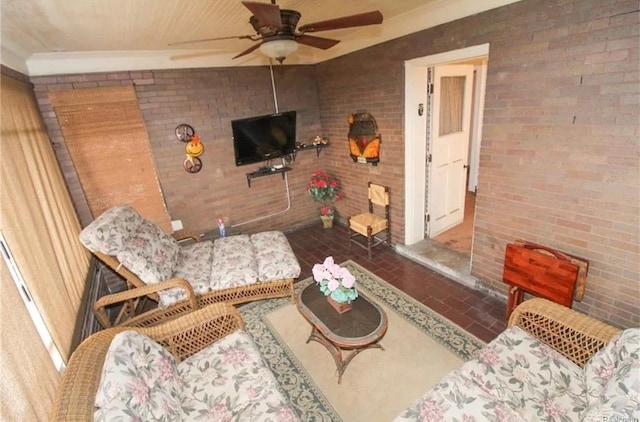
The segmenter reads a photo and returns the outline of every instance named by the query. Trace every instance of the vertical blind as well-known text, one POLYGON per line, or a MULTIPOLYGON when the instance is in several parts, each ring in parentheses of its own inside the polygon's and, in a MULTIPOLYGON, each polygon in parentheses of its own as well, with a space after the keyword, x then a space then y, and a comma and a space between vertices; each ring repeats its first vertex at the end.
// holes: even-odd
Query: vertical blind
MULTIPOLYGON (((40 114, 30 85, 3 74, 1 79, 0 198, 0 229, 13 255, 15 264, 22 276, 31 294, 31 298, 41 314, 57 348, 66 362, 69 358, 89 266, 89 256, 78 240, 80 226, 40 114)), ((38 336, 15 286, 3 262, 1 303, 2 311, 2 373, 12 380, 2 387, 3 421, 7 405, 25 414, 17 420, 40 420, 44 408, 48 413, 57 375, 46 349, 38 336)))
POLYGON ((147 133, 133 86, 121 86, 70 90, 49 92, 49 97, 53 106, 70 155, 92 214, 94 219, 111 206, 123 204, 131 205, 144 217, 157 223, 166 231, 171 232, 170 220, 158 178, 147 133))
POLYGON ((0 324, 2 331, 2 350, 0 354, 0 366, 2 373, 0 380, 1 407, 0 414, 0 421, 46 421, 53 402, 59 375, 49 355, 36 330, 13 282, 4 261, 0 259, 0 287, 2 291, 0 311, 0 324))

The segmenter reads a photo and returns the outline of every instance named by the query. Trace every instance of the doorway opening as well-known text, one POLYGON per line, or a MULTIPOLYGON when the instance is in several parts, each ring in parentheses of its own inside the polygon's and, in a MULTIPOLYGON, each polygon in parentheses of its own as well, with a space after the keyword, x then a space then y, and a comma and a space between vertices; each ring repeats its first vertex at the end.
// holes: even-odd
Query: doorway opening
POLYGON ((409 250, 412 254, 429 255, 428 259, 443 256, 436 264, 450 277, 452 270, 470 278, 463 283, 475 285, 475 281, 470 275, 475 207, 475 194, 477 186, 485 86, 489 49, 488 43, 416 59, 405 62, 405 219, 405 244, 398 249, 399 254, 404 252, 400 249, 409 250), (430 87, 435 69, 453 64, 471 66, 473 70, 471 89, 473 94, 469 113, 470 129, 467 140, 460 144, 466 149, 457 160, 453 159, 449 163, 457 167, 453 177, 440 178, 435 186, 431 184, 436 178, 433 171, 434 153, 442 153, 443 148, 433 144, 433 129, 440 131, 437 127, 442 118, 434 123, 434 110, 434 98, 427 94, 436 90, 430 87), (457 211, 460 216, 459 221, 450 221, 431 231, 429 226, 434 206, 457 211), (454 184, 458 186, 455 200, 438 205, 430 196, 436 190, 454 184))
POLYGON ((466 191, 465 196, 464 213, 462 222, 442 232, 431 238, 434 241, 448 248, 465 255, 471 257, 475 214, 475 192, 470 191, 466 191))
MULTIPOLYGON (((442 215, 444 224, 427 224, 426 236, 443 245, 471 257, 475 212, 475 193, 477 189, 477 181, 482 128, 482 122, 487 62, 487 56, 470 59, 458 61, 453 64, 438 65, 429 69, 430 80, 434 82, 434 75, 441 75, 445 73, 457 73, 459 79, 468 78, 468 93, 442 89, 435 89, 433 94, 428 94, 431 120, 427 120, 428 156, 427 168, 433 167, 435 162, 431 159, 430 150, 435 155, 439 150, 433 146, 438 142, 443 142, 439 135, 443 132, 442 122, 459 121, 459 132, 446 136, 444 141, 451 145, 458 145, 458 151, 451 147, 448 152, 452 176, 444 181, 437 177, 427 177, 427 197, 426 212, 432 221, 439 205, 431 202, 445 202, 447 212, 442 215), (450 199, 429 198, 429 194, 437 185, 450 184, 450 199), (463 110, 463 105, 467 102, 468 107, 463 110), (462 113, 469 114, 463 119, 462 113), (447 100, 446 96, 454 98, 447 100)), ((445 82, 447 78, 440 77, 435 83, 445 82)), ((437 176, 437 172, 432 170, 432 174, 437 176)))

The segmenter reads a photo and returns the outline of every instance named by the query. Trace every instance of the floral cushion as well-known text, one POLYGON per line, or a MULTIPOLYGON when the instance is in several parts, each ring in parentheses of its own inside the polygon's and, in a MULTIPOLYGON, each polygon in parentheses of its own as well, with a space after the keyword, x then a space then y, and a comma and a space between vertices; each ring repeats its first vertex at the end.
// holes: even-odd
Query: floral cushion
POLYGON ((640 413, 640 328, 626 329, 599 351, 587 362, 584 369, 588 387, 587 399, 590 404, 585 420, 593 421, 614 420, 638 420, 640 413))
POLYGON ((486 392, 494 396, 498 401, 506 403, 528 421, 558 421, 579 420, 586 407, 586 383, 583 370, 558 352, 516 326, 506 330, 486 347, 481 350, 476 358, 464 365, 462 369, 463 375, 478 382, 486 392))
POLYGON ((413 405, 404 411, 394 422, 420 421, 425 422, 447 421, 472 422, 488 421, 515 422, 523 422, 522 417, 513 410, 508 404, 496 401, 495 397, 485 391, 473 380, 461 375, 459 371, 454 371, 438 384, 426 395, 421 398, 413 405))
POLYGON ((264 362, 255 344, 246 332, 238 330, 177 365, 182 389, 182 407, 186 420, 245 421, 294 421, 298 420, 279 390, 275 378, 264 362))
MULTIPOLYGON (((213 242, 209 241, 205 241, 182 246, 179 251, 174 271, 171 278, 182 278, 186 280, 191 284, 196 295, 201 295, 210 291, 210 280, 211 268, 213 257, 213 242)), ((182 300, 186 299, 186 293, 183 289, 175 288, 158 292, 160 299, 159 303, 161 307, 165 307, 182 300)))
POLYGON ((246 332, 239 330, 228 335, 180 363, 165 349, 154 341, 136 331, 131 330, 116 334, 106 355, 102 376, 96 397, 94 420, 99 421, 233 421, 295 422, 299 420, 280 392, 275 378, 264 362, 256 345, 246 332))
POLYGON ((138 229, 140 225, 144 220, 132 207, 125 205, 113 207, 107 210, 81 231, 79 238, 85 247, 93 252, 100 252, 109 255, 115 255, 120 251, 130 238, 138 229))
POLYGON ((269 231, 255 234, 251 236, 251 241, 254 247, 258 273, 258 279, 261 281, 267 281, 283 279, 296 278, 300 275, 301 268, 284 234, 278 231, 269 231))
POLYGON ((116 254, 119 261, 132 272, 136 274, 142 281, 148 284, 154 284, 171 278, 177 260, 180 247, 176 240, 171 236, 167 234, 158 226, 150 221, 144 220, 135 233, 124 245, 121 251, 116 254))
POLYGON ((213 263, 211 269, 211 280, 210 284, 212 290, 242 286, 255 283, 258 276, 254 250, 248 235, 238 235, 217 239, 214 241, 214 254, 213 263))
POLYGON ((97 409, 93 418, 100 421, 133 420, 178 421, 182 419, 181 412, 180 393, 175 382, 178 372, 176 360, 167 350, 151 339, 135 331, 125 331, 114 336, 105 358, 102 376, 97 392, 95 403, 97 409))
MULTIPOLYGON (((420 399, 418 406, 428 403, 444 414, 444 420, 454 420, 454 415, 461 420, 472 420, 479 410, 478 405, 485 409, 493 409, 498 405, 506 415, 505 405, 509 410, 509 414, 516 414, 518 420, 534 421, 565 422, 581 420, 587 407, 586 396, 586 380, 582 369, 548 346, 529 334, 517 327, 511 327, 503 332, 457 372, 448 376, 435 388, 420 399)), ((416 409, 404 413, 399 420, 430 420, 428 419, 415 419, 416 409)), ((504 420, 495 417, 488 420, 504 420)))

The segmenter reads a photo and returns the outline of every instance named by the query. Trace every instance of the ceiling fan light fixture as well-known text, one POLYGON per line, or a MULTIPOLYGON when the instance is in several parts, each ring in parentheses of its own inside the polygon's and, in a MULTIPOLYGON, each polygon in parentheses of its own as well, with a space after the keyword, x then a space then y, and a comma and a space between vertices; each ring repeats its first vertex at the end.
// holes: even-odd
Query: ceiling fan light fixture
POLYGON ((262 43, 259 48, 262 53, 268 57, 278 59, 282 58, 283 59, 295 52, 298 48, 298 44, 295 40, 281 39, 279 40, 275 40, 262 43))

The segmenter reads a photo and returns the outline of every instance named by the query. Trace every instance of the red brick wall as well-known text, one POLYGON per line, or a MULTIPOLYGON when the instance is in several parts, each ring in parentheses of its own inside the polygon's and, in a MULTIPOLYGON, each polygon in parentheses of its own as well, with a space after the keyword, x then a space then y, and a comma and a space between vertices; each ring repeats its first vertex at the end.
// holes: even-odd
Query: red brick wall
MULTIPOLYGON (((504 40, 491 46, 480 175, 473 271, 490 286, 500 285, 503 244, 516 237, 526 238, 588 259, 590 263, 585 299, 576 308, 622 326, 640 326, 640 249, 638 140, 640 136, 639 77, 640 58, 638 2, 634 1, 607 2, 579 1, 561 3, 553 8, 542 2, 533 19, 518 18, 504 40)), ((527 2, 519 8, 531 8, 536 2, 527 2)))
POLYGON ((329 160, 328 165, 342 182, 344 187, 345 200, 336 205, 341 216, 349 216, 365 211, 367 206, 367 181, 388 186, 390 191, 391 212, 390 217, 393 243, 404 243, 404 138, 403 134, 404 90, 403 42, 399 40, 388 44, 393 48, 376 47, 342 57, 316 66, 320 111, 323 133, 331 139, 334 145, 326 154, 329 160), (349 129, 348 116, 361 110, 366 110, 375 118, 381 137, 380 161, 377 165, 356 163, 350 158, 347 137, 349 129))
POLYGON ((366 180, 391 185, 394 241, 402 241, 404 222, 404 141, 403 135, 404 67, 402 61, 490 42, 484 124, 472 259, 472 274, 480 279, 484 288, 505 292, 501 278, 506 243, 522 237, 590 260, 590 266, 585 299, 574 307, 620 326, 640 325, 639 164, 639 15, 636 1, 561 1, 527 0, 417 33, 317 65, 316 70, 323 132, 333 139, 346 139, 348 113, 364 108, 376 117, 383 137, 381 161, 377 167, 351 163, 345 149, 334 148, 327 152, 329 164, 346 184, 347 199, 338 208, 346 216, 363 208, 366 180))
MULTIPOLYGON (((147 129, 160 181, 171 218, 182 220, 186 229, 203 230, 216 227, 216 217, 223 216, 228 226, 287 210, 286 184, 280 174, 252 180, 252 188, 248 187, 245 173, 255 170, 260 164, 236 167, 231 134, 231 120, 239 118, 272 113, 275 108, 269 69, 264 67, 244 67, 228 69, 198 69, 108 73, 38 77, 31 78, 35 86, 36 94, 81 220, 85 225, 93 219, 89 212, 58 126, 55 114, 46 94, 51 90, 127 84, 134 84, 147 129), (181 123, 189 123, 202 138, 205 149, 201 158, 204 166, 199 173, 191 174, 184 171, 185 145, 177 140, 174 129, 181 123)), ((320 134, 320 124, 313 68, 304 66, 288 67, 275 66, 274 72, 279 111, 297 110, 298 141, 309 140, 320 134)), ((313 150, 298 153, 292 171, 287 174, 291 198, 291 209, 275 216, 242 226, 242 232, 248 232, 276 228, 281 229, 309 222, 317 218, 317 205, 308 197, 305 188, 309 175, 323 164, 324 156, 317 157, 313 150)))
MULTIPOLYGON (((585 299, 574 307, 620 326, 639 326, 640 271, 638 167, 639 151, 639 16, 636 1, 560 0, 526 0, 417 33, 311 67, 275 67, 281 109, 299 109, 305 137, 312 138, 320 130, 333 144, 316 158, 315 151, 300 153, 289 178, 292 190, 292 210, 244 230, 289 226, 314 220, 317 208, 303 191, 310 172, 321 167, 336 173, 345 186, 345 200, 336 205, 342 218, 364 209, 367 180, 391 186, 393 240, 402 243, 404 232, 404 60, 490 42, 489 63, 472 264, 472 273, 480 279, 484 288, 505 292, 501 279, 505 244, 517 238, 538 242, 590 260, 590 266, 585 299), (375 167, 351 162, 346 142, 348 114, 363 109, 375 115, 383 138, 380 164, 375 167)), ((74 199, 81 195, 52 113, 46 99, 46 90, 135 81, 170 214, 188 227, 203 228, 213 226, 216 215, 223 214, 231 224, 284 209, 283 183, 278 175, 255 180, 254 187, 248 190, 244 175, 251 167, 234 166, 229 122, 232 118, 267 113, 273 111, 268 68, 240 68, 141 72, 32 78, 40 103, 74 199), (205 146, 204 169, 196 175, 185 174, 181 166, 184 154, 173 133, 176 124, 190 122, 202 136, 205 146)), ((76 202, 82 218, 81 199, 76 202)))

